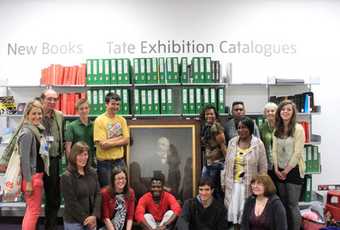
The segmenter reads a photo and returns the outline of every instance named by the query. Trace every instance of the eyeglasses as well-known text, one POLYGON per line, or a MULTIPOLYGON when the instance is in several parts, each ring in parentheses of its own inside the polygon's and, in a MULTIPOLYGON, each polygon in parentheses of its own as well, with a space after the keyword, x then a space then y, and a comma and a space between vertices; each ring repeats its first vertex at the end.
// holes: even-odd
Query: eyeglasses
POLYGON ((126 179, 126 177, 119 177, 114 179, 117 181, 127 180, 126 179))
POLYGON ((45 99, 49 102, 57 102, 58 100, 58 98, 48 97, 45 99))

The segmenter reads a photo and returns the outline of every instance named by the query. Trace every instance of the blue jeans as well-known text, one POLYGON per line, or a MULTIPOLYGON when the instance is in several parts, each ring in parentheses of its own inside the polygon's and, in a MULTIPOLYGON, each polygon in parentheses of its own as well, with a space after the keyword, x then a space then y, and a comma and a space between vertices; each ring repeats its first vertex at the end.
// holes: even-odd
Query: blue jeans
POLYGON ((86 227, 88 226, 85 226, 79 223, 69 223, 64 221, 64 230, 90 230, 86 227))
POLYGON ((218 162, 217 163, 213 163, 213 164, 208 166, 208 165, 203 166, 202 173, 202 179, 203 177, 207 177, 211 178, 215 186, 213 195, 216 199, 221 200, 225 199, 224 198, 224 194, 221 187, 221 170, 225 169, 224 168, 224 162, 218 162))
POLYGON ((97 170, 99 182, 101 187, 107 186, 107 185, 111 184, 111 179, 112 171, 113 169, 118 167, 122 168, 126 168, 126 166, 125 162, 123 158, 115 160, 111 160, 97 161, 97 170))

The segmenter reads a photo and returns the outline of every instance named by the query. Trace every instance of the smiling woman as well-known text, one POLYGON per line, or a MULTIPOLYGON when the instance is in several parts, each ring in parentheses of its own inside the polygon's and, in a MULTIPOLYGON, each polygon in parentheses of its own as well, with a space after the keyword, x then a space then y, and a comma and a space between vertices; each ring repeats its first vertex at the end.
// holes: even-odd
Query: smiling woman
POLYGON ((42 135, 44 128, 41 124, 43 109, 41 103, 36 100, 35 101, 29 102, 24 113, 24 122, 19 134, 18 141, 19 149, 21 156, 21 170, 23 178, 22 185, 22 190, 24 193, 25 199, 27 206, 22 224, 23 229, 31 230, 36 228, 36 224, 39 217, 42 198, 43 180, 43 172, 49 168, 48 161, 46 161, 46 155, 41 151, 42 143, 45 143, 42 135))
POLYGON ((79 141, 72 146, 71 153, 69 157, 69 164, 67 170, 61 178, 61 190, 64 196, 65 203, 64 218, 64 226, 65 230, 80 229, 95 229, 97 224, 96 219, 100 217, 101 198, 98 180, 95 170, 91 168, 88 162, 88 145, 84 142, 79 141))

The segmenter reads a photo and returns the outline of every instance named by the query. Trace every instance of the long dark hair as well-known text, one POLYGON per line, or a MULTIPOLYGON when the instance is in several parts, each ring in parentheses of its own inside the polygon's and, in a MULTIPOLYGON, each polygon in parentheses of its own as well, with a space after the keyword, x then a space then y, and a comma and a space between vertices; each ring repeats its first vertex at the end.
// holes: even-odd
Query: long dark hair
POLYGON ((296 106, 294 102, 290 100, 285 100, 281 102, 278 107, 275 114, 275 128, 274 135, 277 137, 283 137, 284 135, 284 124, 283 119, 282 119, 280 114, 284 106, 288 105, 292 105, 293 111, 293 113, 288 125, 288 136, 292 136, 293 137, 295 130, 296 121, 296 117, 297 111, 296 106))
POLYGON ((117 193, 115 189, 115 176, 122 172, 125 174, 126 180, 126 184, 124 188, 123 189, 123 193, 125 197, 128 197, 129 195, 129 186, 128 175, 126 169, 121 167, 117 167, 113 168, 111 176, 111 186, 109 186, 109 191, 111 192, 112 196, 115 196, 117 193))

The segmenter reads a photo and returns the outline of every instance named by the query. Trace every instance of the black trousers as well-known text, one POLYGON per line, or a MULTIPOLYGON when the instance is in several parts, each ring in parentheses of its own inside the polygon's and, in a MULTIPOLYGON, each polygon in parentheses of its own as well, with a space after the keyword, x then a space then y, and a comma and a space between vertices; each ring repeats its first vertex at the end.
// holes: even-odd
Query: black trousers
POLYGON ((60 207, 61 199, 60 188, 59 165, 60 158, 58 157, 50 157, 50 161, 49 176, 46 174, 44 174, 43 181, 44 181, 45 199, 45 229, 48 230, 56 230, 57 228, 58 212, 60 207))

